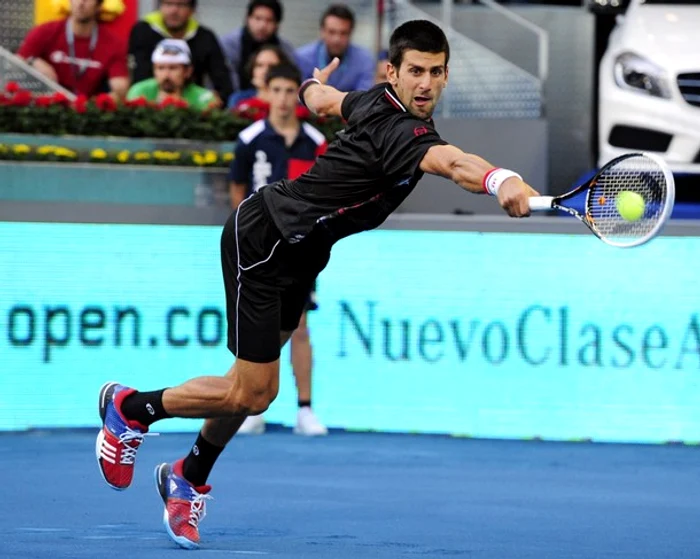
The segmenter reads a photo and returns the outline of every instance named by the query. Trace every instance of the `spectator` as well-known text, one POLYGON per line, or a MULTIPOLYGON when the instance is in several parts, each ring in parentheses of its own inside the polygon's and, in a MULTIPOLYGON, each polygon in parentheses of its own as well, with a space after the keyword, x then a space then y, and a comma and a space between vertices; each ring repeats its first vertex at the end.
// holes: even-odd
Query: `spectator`
POLYGON ((233 91, 227 66, 219 43, 214 33, 209 29, 199 24, 193 16, 196 8, 197 0, 159 0, 159 10, 145 16, 142 21, 137 22, 132 29, 129 41, 129 53, 132 58, 132 76, 134 83, 153 77, 151 57, 156 46, 163 38, 172 38, 185 40, 190 48, 193 68, 192 81, 201 86, 205 86, 204 77, 208 77, 221 100, 226 101, 233 91))
POLYGON ((192 108, 198 110, 205 110, 218 104, 216 97, 211 91, 195 84, 190 81, 192 73, 191 54, 187 42, 177 39, 164 39, 157 46, 153 53, 151 60, 153 65, 154 77, 134 84, 130 89, 127 95, 128 100, 144 98, 148 101, 159 103, 169 98, 179 99, 186 102, 192 108))
POLYGON ((263 102, 266 109, 268 104, 265 81, 268 72, 271 67, 281 64, 290 64, 291 62, 286 54, 279 46, 273 45, 264 45, 259 49, 249 58, 245 68, 245 75, 253 87, 236 92, 229 98, 228 107, 234 109, 241 110, 241 104, 250 99, 255 98, 263 102))
POLYGON ((351 36, 354 28, 355 20, 353 12, 345 4, 333 4, 328 7, 322 15, 320 22, 320 40, 311 43, 301 47, 296 51, 297 61, 300 67, 304 79, 312 77, 314 68, 325 68, 334 57, 338 57, 341 63, 338 69, 331 75, 328 84, 342 91, 366 90, 374 85, 375 71, 375 60, 368 50, 351 43, 351 36))
POLYGON ((250 0, 247 7, 246 25, 229 33, 222 38, 222 45, 229 64, 231 80, 236 91, 245 90, 255 87, 252 83, 250 74, 245 70, 251 57, 264 45, 274 45, 280 47, 290 61, 294 61, 294 48, 290 43, 280 38, 277 33, 283 17, 283 8, 278 0, 250 0))
POLYGON ((115 99, 123 99, 129 87, 126 47, 125 43, 109 32, 107 28, 98 22, 98 13, 103 0, 71 0, 71 14, 67 19, 48 22, 31 29, 25 38, 17 54, 31 66, 47 77, 73 93, 90 97, 109 90, 115 99))
MULTIPOLYGON (((254 123, 239 134, 230 174, 231 183, 230 188, 232 207, 236 208, 246 197, 269 182, 286 178, 294 179, 309 169, 320 154, 324 153, 327 146, 324 135, 307 123, 301 123, 296 115, 297 94, 301 79, 297 68, 289 64, 273 66, 265 78, 270 100, 270 118, 254 123)), ((327 435, 327 430, 314 413, 311 406, 311 385, 312 351, 307 324, 307 312, 316 308, 313 289, 307 296, 307 303, 297 328, 291 336, 291 359, 297 387, 298 411, 294 433, 310 436, 327 435)), ((265 425, 263 415, 247 417, 238 433, 262 434, 265 425)))

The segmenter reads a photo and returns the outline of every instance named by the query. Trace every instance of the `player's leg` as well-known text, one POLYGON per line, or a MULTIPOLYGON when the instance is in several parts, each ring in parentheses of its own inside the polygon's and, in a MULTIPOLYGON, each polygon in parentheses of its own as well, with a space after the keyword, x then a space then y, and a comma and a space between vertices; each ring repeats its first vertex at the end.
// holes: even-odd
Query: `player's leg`
POLYGON ((210 488, 206 482, 215 462, 246 416, 252 413, 262 413, 275 398, 279 388, 279 365, 280 347, 289 339, 289 334, 280 334, 281 312, 281 290, 278 286, 280 252, 274 253, 280 243, 279 234, 268 219, 260 197, 255 196, 239 206, 235 229, 231 230, 231 219, 224 229, 222 237, 222 264, 227 303, 228 347, 236 357, 236 361, 223 380, 230 383, 226 397, 232 408, 221 402, 213 403, 205 397, 218 380, 209 378, 191 380, 176 389, 165 391, 165 408, 184 415, 193 408, 224 407, 225 413, 210 414, 188 455, 172 464, 165 463, 158 466, 155 473, 158 490, 164 502, 164 525, 169 536, 179 545, 186 548, 198 547, 199 539, 198 525, 205 512, 205 499, 210 488))
MULTIPOLYGON (((164 503, 164 513, 163 520, 166 531, 171 539, 182 547, 190 549, 197 548, 200 540, 198 527, 205 514, 206 508, 204 503, 211 488, 206 482, 215 463, 227 444, 239 429, 248 412, 259 410, 258 406, 274 399, 279 387, 279 359, 272 363, 259 364, 239 358, 226 375, 233 383, 232 393, 244 395, 257 395, 258 399, 241 408, 238 414, 207 419, 188 455, 184 458, 171 463, 163 463, 156 467, 155 474, 156 485, 164 503), (273 374, 261 374, 262 369, 261 364, 273 374), (260 382, 260 378, 268 379, 268 384, 260 382)), ((281 345, 290 337, 288 333, 282 335, 281 345)))

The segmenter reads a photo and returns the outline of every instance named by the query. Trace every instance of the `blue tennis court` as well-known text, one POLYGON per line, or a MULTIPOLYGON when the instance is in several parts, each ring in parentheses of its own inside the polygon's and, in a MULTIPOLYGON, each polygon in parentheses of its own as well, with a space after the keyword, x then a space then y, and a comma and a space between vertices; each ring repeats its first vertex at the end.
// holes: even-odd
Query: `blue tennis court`
POLYGON ((162 505, 153 485, 152 467, 160 461, 180 457, 193 441, 193 435, 168 434, 148 439, 140 451, 134 485, 121 494, 105 487, 95 465, 93 432, 36 432, 0 435, 0 471, 3 481, 0 538, 0 557, 50 559, 107 557, 182 557, 185 552, 209 557, 330 558, 465 557, 491 559, 514 558, 697 558, 700 553, 700 477, 697 448, 682 446, 656 446, 468 440, 448 437, 339 432, 322 439, 305 439, 280 429, 259 437, 237 437, 222 456, 211 478, 214 500, 209 502, 208 515, 201 526, 202 549, 189 552, 177 548, 166 536, 161 525, 162 505))

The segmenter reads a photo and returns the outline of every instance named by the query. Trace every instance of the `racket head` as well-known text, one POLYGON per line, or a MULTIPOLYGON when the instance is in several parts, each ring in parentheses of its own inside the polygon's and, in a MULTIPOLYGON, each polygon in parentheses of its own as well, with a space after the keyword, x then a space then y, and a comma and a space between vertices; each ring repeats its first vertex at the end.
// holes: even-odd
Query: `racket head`
POLYGON ((608 245, 619 247, 632 247, 642 245, 658 235, 671 214, 675 199, 675 185, 672 173, 663 160, 655 154, 641 153, 631 153, 616 158, 608 162, 589 181, 570 192, 554 200, 552 206, 574 215, 590 228, 592 232, 608 245), (618 208, 617 197, 623 192, 630 192, 640 196, 643 201, 643 215, 637 220, 628 220, 622 217, 618 208))

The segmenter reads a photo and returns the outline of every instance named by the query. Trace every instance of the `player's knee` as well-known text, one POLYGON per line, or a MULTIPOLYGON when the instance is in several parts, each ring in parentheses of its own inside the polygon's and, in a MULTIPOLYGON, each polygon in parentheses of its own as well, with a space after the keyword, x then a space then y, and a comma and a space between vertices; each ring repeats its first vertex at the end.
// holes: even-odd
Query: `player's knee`
POLYGON ((235 413, 242 413, 248 415, 257 415, 265 412, 276 397, 278 390, 271 385, 266 387, 248 388, 240 393, 235 403, 235 413))

